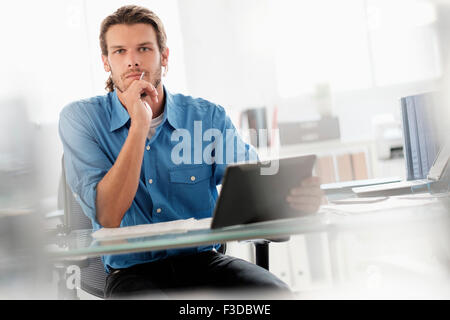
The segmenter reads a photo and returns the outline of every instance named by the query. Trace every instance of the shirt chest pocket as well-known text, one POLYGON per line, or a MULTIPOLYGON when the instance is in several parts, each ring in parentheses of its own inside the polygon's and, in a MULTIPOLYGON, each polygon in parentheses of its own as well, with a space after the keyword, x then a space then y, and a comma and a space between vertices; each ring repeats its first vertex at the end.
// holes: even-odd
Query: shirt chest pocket
POLYGON ((169 191, 171 204, 181 213, 186 213, 193 214, 211 211, 212 205, 212 199, 210 187, 212 172, 211 166, 205 165, 200 166, 191 166, 171 169, 169 172, 170 184, 170 189, 169 191))

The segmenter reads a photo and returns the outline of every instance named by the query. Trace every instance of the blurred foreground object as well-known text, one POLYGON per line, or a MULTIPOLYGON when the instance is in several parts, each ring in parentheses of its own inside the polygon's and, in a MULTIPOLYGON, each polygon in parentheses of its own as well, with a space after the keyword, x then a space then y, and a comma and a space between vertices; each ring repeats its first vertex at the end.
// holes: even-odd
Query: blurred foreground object
POLYGON ((25 102, 20 98, 0 99, 0 110, 3 115, 0 119, 0 299, 29 299, 42 298, 45 294, 42 285, 43 279, 50 275, 43 270, 45 265, 42 247, 43 230, 38 205, 37 192, 39 184, 37 180, 36 154, 33 148, 35 144, 32 132, 32 124, 28 121, 25 102))

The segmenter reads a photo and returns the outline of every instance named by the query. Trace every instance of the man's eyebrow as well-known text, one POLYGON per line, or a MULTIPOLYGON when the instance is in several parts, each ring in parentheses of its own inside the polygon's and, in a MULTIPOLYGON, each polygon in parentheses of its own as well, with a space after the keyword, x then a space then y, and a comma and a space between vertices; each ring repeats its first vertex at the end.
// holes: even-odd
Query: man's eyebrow
POLYGON ((154 43, 149 41, 142 43, 137 46, 139 46, 154 45, 154 43))
MULTIPOLYGON (((139 47, 149 45, 153 46, 154 44, 155 43, 149 41, 147 42, 141 43, 137 45, 139 47)), ((122 45, 116 45, 114 46, 110 46, 110 49, 115 49, 124 48, 124 46, 122 45)))

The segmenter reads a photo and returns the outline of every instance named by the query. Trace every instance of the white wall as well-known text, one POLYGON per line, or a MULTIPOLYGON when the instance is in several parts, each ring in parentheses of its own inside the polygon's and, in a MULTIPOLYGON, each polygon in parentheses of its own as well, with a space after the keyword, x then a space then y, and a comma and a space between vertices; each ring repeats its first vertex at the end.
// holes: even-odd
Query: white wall
POLYGON ((182 29, 188 90, 192 95, 204 97, 222 105, 229 109, 241 109, 253 106, 265 105, 276 100, 276 87, 275 70, 272 46, 274 45, 269 22, 266 19, 268 10, 266 1, 254 0, 241 1, 237 0, 191 0, 187 1, 179 1, 180 17, 182 29))

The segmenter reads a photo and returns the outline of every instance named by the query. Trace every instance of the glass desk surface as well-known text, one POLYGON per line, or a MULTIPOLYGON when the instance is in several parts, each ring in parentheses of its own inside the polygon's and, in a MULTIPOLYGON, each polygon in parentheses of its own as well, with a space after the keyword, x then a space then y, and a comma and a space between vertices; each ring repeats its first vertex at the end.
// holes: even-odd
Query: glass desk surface
POLYGON ((80 230, 72 231, 68 236, 61 236, 47 242, 46 252, 54 259, 83 258, 114 254, 140 252, 197 246, 243 240, 270 239, 284 238, 291 235, 330 231, 341 231, 357 228, 372 228, 385 225, 386 226, 404 225, 406 223, 412 223, 421 224, 425 222, 442 223, 443 219, 448 223, 449 215, 449 197, 425 206, 420 206, 397 208, 373 212, 354 213, 332 212, 325 208, 316 214, 296 218, 270 221, 213 229, 200 229, 183 232, 125 238, 114 240, 100 240, 92 237, 93 230, 80 230))
POLYGON ((47 252, 54 258, 65 258, 90 257, 111 254, 127 253, 149 251, 205 245, 241 240, 262 239, 275 239, 284 237, 295 234, 313 232, 326 228, 328 224, 326 216, 322 214, 312 216, 263 222, 213 229, 203 229, 147 236, 136 236, 128 238, 105 240, 95 239, 92 235, 93 231, 89 229, 72 231, 69 235, 63 237, 53 244, 47 246, 47 252))

